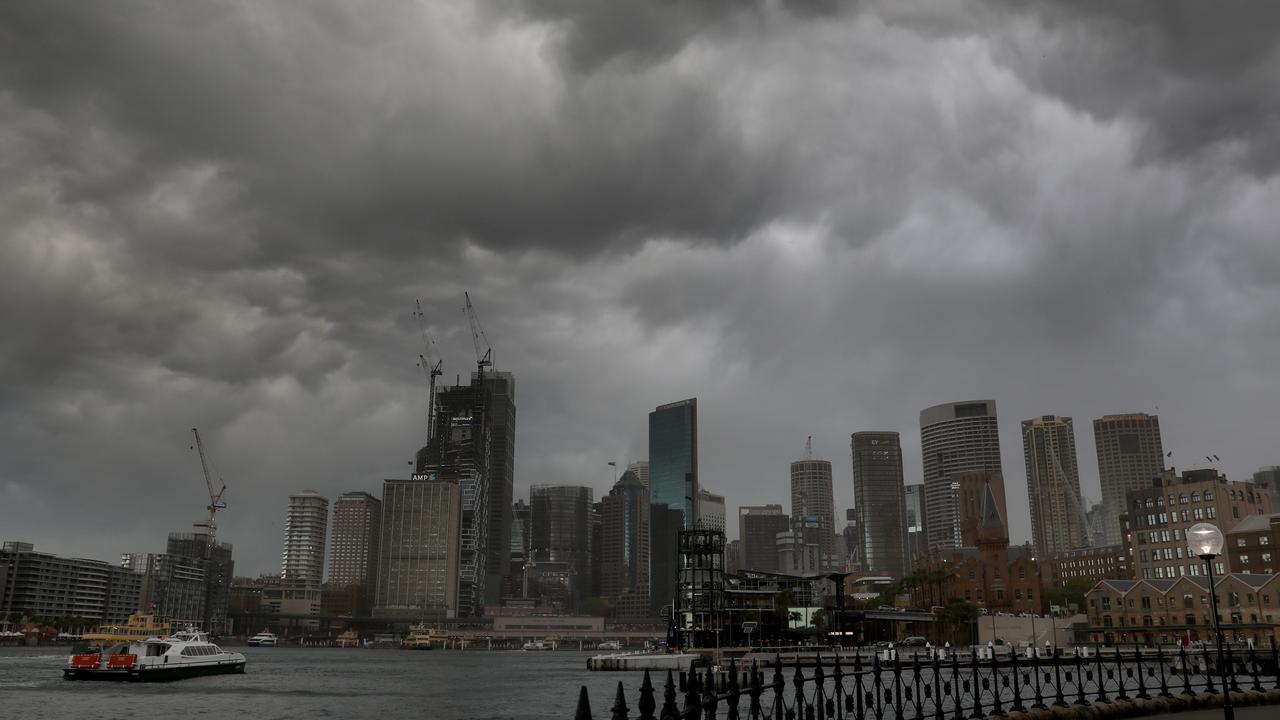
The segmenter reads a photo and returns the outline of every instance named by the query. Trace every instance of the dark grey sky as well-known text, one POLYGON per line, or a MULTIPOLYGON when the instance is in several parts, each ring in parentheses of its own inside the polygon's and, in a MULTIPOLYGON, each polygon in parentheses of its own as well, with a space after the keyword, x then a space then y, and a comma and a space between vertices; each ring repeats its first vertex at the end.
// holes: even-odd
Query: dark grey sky
POLYGON ((902 431, 909 481, 920 481, 918 410, 935 403, 989 396, 998 400, 1014 539, 1029 537, 1018 420, 1051 412, 1075 417, 1085 495, 1099 497, 1090 419, 1108 412, 1158 411, 1177 466, 1214 452, 1233 479, 1279 461, 1280 353, 1280 5, 1220 3, 921 2, 430 2, 417 3, 4 3, 0 19, 0 538, 29 540, 45 551, 109 559, 124 551, 162 551, 166 532, 188 528, 207 502, 188 430, 198 425, 229 488, 220 530, 244 574, 277 570, 286 494, 308 487, 332 495, 403 475, 421 434, 425 409, 412 300, 421 297, 451 378, 474 364, 460 297, 470 289, 501 368, 518 376, 517 496, 536 483, 610 484, 608 462, 645 456, 648 409, 689 395, 700 397, 702 481, 731 505, 787 500, 787 467, 811 434, 817 453, 835 461, 838 507, 852 503, 848 433, 876 428, 902 431))

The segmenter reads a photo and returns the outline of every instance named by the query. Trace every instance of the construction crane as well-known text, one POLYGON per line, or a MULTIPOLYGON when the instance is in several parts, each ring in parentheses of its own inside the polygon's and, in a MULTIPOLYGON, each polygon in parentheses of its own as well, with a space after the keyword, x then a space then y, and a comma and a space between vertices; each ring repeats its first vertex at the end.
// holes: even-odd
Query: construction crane
POLYGON ((213 479, 215 474, 210 468, 211 463, 208 459, 199 433, 197 428, 191 428, 196 442, 194 447, 198 452, 210 499, 207 509, 209 514, 207 522, 203 524, 197 523, 196 528, 206 528, 209 540, 205 552, 206 559, 210 557, 215 542, 216 532, 215 516, 216 512, 227 507, 223 497, 226 487, 224 482, 218 477, 220 488, 215 492, 213 479))
POLYGON ((426 439, 430 442, 434 430, 436 378, 442 374, 442 360, 437 360, 432 352, 434 343, 427 329, 425 317, 419 300, 415 300, 416 309, 414 314, 419 326, 424 351, 418 355, 419 361, 418 365, 422 370, 427 378, 429 389, 429 396, 426 439))
POLYGON ((464 310, 468 318, 473 340, 479 373, 482 378, 486 367, 493 368, 492 353, 492 348, 480 325, 477 315, 470 300, 468 292, 464 291, 465 306, 464 310), (484 349, 482 353, 482 342, 484 349))

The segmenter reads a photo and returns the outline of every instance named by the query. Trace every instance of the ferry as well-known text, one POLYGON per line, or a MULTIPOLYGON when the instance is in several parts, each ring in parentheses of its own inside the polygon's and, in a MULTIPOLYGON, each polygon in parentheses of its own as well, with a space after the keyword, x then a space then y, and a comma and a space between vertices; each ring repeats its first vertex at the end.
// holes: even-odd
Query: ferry
POLYGON ((442 648, 447 642, 448 638, 446 633, 440 629, 428 628, 425 624, 419 623, 410 627, 408 634, 401 643, 401 647, 406 649, 433 650, 438 643, 442 648))
POLYGON ((136 643, 152 638, 164 638, 172 633, 172 624, 167 620, 159 616, 151 614, 136 613, 130 615, 126 624, 101 626, 92 632, 84 634, 81 639, 85 645, 106 646, 121 643, 136 643))
POLYGON ((247 645, 253 647, 275 647, 278 643, 278 637, 272 633, 265 630, 247 639, 247 645))
POLYGON ((193 629, 188 629, 163 638, 153 638, 137 642, 118 643, 105 648, 91 646, 79 648, 71 656, 63 673, 64 678, 70 680, 165 681, 201 675, 216 674, 244 673, 246 661, 243 654, 227 651, 209 642, 207 634, 193 629))
POLYGON ((356 647, 360 647, 360 638, 354 629, 349 628, 335 638, 335 644, 340 648, 356 647))

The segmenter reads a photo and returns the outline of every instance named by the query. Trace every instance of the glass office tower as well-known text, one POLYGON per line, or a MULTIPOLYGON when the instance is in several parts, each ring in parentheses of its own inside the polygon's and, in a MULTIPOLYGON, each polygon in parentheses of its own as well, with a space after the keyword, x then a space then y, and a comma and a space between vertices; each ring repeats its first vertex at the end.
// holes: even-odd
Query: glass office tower
POLYGON ((650 534, 650 582, 652 607, 656 611, 672 602, 675 587, 676 563, 676 535, 680 529, 693 529, 696 517, 697 477, 697 399, 692 398, 657 407, 649 416, 649 483, 651 510, 650 534))

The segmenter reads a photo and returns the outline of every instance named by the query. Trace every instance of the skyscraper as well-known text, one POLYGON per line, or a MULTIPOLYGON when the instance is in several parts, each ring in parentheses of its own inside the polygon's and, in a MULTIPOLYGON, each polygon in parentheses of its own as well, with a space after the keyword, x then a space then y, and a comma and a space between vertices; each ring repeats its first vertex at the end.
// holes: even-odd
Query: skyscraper
POLYGON ((346 492, 333 503, 328 584, 340 588, 356 585, 371 591, 375 588, 382 504, 379 499, 366 492, 346 492))
POLYGON ((906 542, 905 557, 909 571, 914 568, 915 559, 927 551, 927 541, 924 523, 924 486, 920 484, 910 484, 904 486, 904 524, 906 532, 906 542))
POLYGON ((1022 421, 1021 425, 1033 538, 1038 553, 1042 556, 1054 555, 1087 546, 1087 527, 1080 487, 1072 418, 1045 414, 1040 417, 1022 421))
POLYGON ((776 544, 776 535, 790 529, 790 520, 779 503, 760 506, 740 506, 739 511, 739 529, 741 545, 741 569, 774 572, 778 571, 778 554, 776 544))
POLYGON ((905 504, 902 459, 899 433, 890 431, 865 431, 851 434, 851 445, 855 506, 862 543, 862 560, 867 570, 888 575, 896 579, 905 576, 908 565, 906 555, 905 504))
MULTIPOLYGON (((487 405, 486 420, 490 434, 488 500, 488 528, 485 594, 487 603, 496 605, 499 601, 504 578, 509 571, 508 551, 512 530, 512 514, 516 413, 514 377, 511 372, 485 371, 480 382, 487 405)), ((473 373, 472 384, 478 382, 473 373)))
POLYGON ((576 609, 589 594, 591 582, 591 523, 592 489, 588 487, 560 485, 535 485, 530 488, 531 521, 530 526, 530 553, 535 564, 565 563, 568 580, 567 597, 553 599, 565 601, 570 609, 576 609))
POLYGON ((634 472, 628 468, 615 484, 607 496, 601 500, 602 516, 601 544, 599 549, 602 572, 600 595, 613 600, 624 593, 643 594, 647 596, 649 556, 649 500, 648 491, 634 472))
POLYGON ((1280 466, 1266 466, 1261 468, 1253 474, 1253 483, 1264 486, 1269 490, 1273 504, 1280 505, 1280 466))
POLYGON ((834 558, 834 538, 835 526, 831 463, 826 460, 813 459, 806 448, 806 458, 790 463, 791 515, 794 529, 796 521, 806 518, 814 518, 817 522, 817 539, 823 567, 832 565, 834 558))
POLYGON ((696 501, 698 490, 697 425, 697 399, 692 398, 660 406, 649 414, 649 484, 651 511, 650 516, 650 583, 652 607, 656 610, 672 602, 674 598, 677 554, 677 535, 680 529, 692 529, 696 518, 696 501))
MULTIPOLYGON (((485 601, 489 553, 490 533, 490 492, 493 462, 492 443, 494 424, 490 417, 493 399, 477 374, 473 374, 470 384, 444 388, 436 392, 435 426, 430 442, 418 452, 416 478, 456 482, 460 486, 462 503, 460 554, 458 572, 457 614, 462 617, 481 615, 485 601)), ((504 564, 508 562, 509 535, 502 541, 504 564)), ((502 510, 502 517, 508 517, 509 507, 502 510)))
POLYGON ((724 496, 712 493, 703 488, 699 488, 696 506, 696 524, 698 528, 725 531, 726 527, 725 500, 724 496))
POLYGON ((646 460, 634 461, 628 464, 626 470, 634 473, 637 478, 645 489, 647 490, 649 486, 649 462, 646 460))
MULTIPOLYGON (((965 470, 1002 470, 1001 464, 995 400, 976 400, 939 405, 922 410, 920 417, 925 494, 925 526, 930 548, 960 548, 961 536, 958 489, 952 478, 953 473, 965 470)), ((995 499, 1003 506, 1003 493, 995 499)))
POLYGON ((1141 413, 1104 416, 1093 421, 1101 488, 1104 508, 1103 525, 1106 544, 1111 545, 1124 542, 1118 517, 1126 511, 1126 494, 1131 491, 1150 487, 1153 481, 1161 476, 1165 464, 1158 417, 1141 413))
POLYGON ((380 533, 375 615, 416 618, 428 614, 444 617, 456 617, 458 608, 459 576, 461 548, 462 490, 456 481, 441 480, 429 475, 407 480, 389 479, 384 481, 380 533))
MULTIPOLYGON (((201 569, 204 590, 203 611, 201 626, 215 632, 225 632, 227 628, 227 619, 230 588, 234 574, 231 544, 213 541, 201 525, 197 525, 197 533, 169 533, 167 543, 166 554, 162 556, 151 556, 154 560, 142 570, 148 574, 144 581, 144 587, 149 591, 156 591, 162 588, 177 587, 180 583, 173 583, 173 575, 181 576, 183 572, 180 568, 185 565, 194 565, 201 569), (169 572, 170 578, 159 578, 156 573, 169 572)), ((158 608, 163 604, 163 595, 158 594, 156 598, 144 598, 140 608, 154 603, 158 608)))
POLYGON ((290 496, 286 516, 284 544, 282 554, 281 579, 320 584, 323 579, 329 501, 314 491, 305 491, 290 496))

